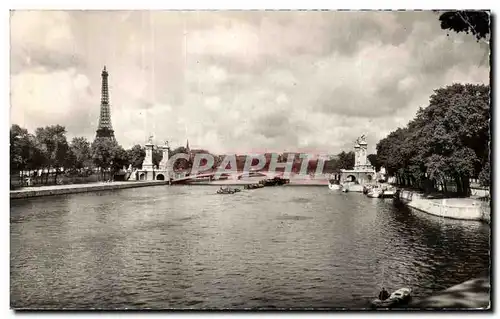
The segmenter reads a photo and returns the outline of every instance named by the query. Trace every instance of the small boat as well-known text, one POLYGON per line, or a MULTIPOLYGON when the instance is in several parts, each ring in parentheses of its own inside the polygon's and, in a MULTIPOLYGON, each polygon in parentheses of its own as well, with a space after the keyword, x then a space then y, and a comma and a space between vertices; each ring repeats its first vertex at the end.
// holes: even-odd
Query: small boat
POLYGON ((411 298, 411 294, 412 290, 409 288, 400 288, 392 293, 389 297, 388 299, 384 300, 376 299, 372 301, 371 306, 374 308, 389 308, 397 306, 405 305, 409 302, 411 298))
POLYGON ((264 186, 265 185, 258 183, 260 184, 249 184, 244 186, 244 189, 252 189, 263 188, 264 186))
POLYGON ((241 189, 237 188, 236 189, 235 187, 234 192, 241 192, 241 189))
POLYGON ((221 189, 217 190, 217 194, 234 194, 235 192, 235 191, 229 188, 225 188, 227 189, 221 189))
POLYGON ((381 197, 384 198, 394 198, 396 195, 396 189, 391 187, 391 188, 384 189, 381 197))
POLYGON ((367 196, 371 198, 378 198, 382 197, 383 192, 384 191, 377 187, 373 187, 368 191, 367 196))
POLYGON ((285 184, 287 184, 291 181, 289 179, 285 179, 278 176, 275 177, 271 179, 269 179, 261 180, 259 183, 265 186, 281 186, 285 184))
POLYGON ((367 184, 369 185, 364 185, 363 188, 363 194, 367 195, 373 188, 374 187, 376 186, 374 185, 373 185, 367 184))
POLYGON ((330 180, 328 186, 330 190, 339 190, 341 189, 341 185, 336 181, 334 180, 330 180))

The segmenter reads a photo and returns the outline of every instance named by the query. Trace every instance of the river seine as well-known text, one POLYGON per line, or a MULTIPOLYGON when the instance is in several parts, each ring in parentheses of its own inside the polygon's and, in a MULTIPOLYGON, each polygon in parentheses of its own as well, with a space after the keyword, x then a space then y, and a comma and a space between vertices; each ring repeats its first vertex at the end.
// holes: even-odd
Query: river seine
POLYGON ((10 223, 11 237, 11 307, 18 308, 125 308, 131 309, 200 308, 301 308, 332 307, 365 308, 383 286, 390 290, 410 286, 418 298, 487 273, 489 268, 490 227, 478 222, 447 220, 395 205, 392 200, 371 199, 359 193, 344 193, 331 191, 326 187, 271 187, 244 191, 231 195, 215 195, 216 188, 209 186, 159 186, 11 201, 10 223))

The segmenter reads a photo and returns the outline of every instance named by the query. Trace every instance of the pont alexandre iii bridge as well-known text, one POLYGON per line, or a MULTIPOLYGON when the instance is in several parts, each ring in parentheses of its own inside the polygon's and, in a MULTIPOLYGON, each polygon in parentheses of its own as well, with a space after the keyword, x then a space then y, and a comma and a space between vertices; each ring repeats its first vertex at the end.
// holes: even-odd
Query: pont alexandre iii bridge
POLYGON ((215 171, 208 172, 191 175, 187 175, 183 172, 179 173, 174 172, 170 173, 166 173, 158 166, 157 170, 150 171, 138 170, 132 173, 129 180, 139 180, 143 181, 150 180, 159 180, 157 181, 165 180, 169 177, 171 184, 188 184, 202 182, 210 182, 216 180, 226 180, 237 181, 247 177, 260 177, 266 179, 270 179, 275 177, 280 174, 273 173, 261 172, 251 173, 249 176, 248 172, 228 172, 219 174, 215 171), (153 179, 145 179, 149 176, 153 176, 153 179), (136 174, 134 178, 134 173, 136 174))
MULTIPOLYGON (((217 179, 217 172, 213 171, 215 172, 202 173, 194 175, 184 176, 185 177, 176 176, 172 179, 172 183, 180 184, 184 184, 184 183, 188 184, 192 183, 212 181, 217 179)), ((241 178, 256 177, 261 177, 267 179, 273 178, 278 175, 274 173, 257 172, 253 172, 249 174, 248 172, 235 172, 229 173, 225 172, 227 173, 220 174, 219 180, 230 180, 235 181, 243 179, 241 178)))
POLYGON ((202 172, 197 174, 189 175, 185 172, 177 172, 168 166, 169 156, 169 147, 167 142, 162 146, 157 147, 162 151, 163 157, 159 165, 155 167, 153 163, 153 153, 154 145, 151 139, 145 144, 146 155, 141 168, 134 171, 129 171, 126 179, 130 181, 137 180, 142 181, 169 180, 173 184, 187 184, 191 183, 212 181, 216 179, 237 181, 244 177, 254 177, 273 178, 280 174, 261 172, 255 172, 227 171, 221 174, 214 170, 202 172))

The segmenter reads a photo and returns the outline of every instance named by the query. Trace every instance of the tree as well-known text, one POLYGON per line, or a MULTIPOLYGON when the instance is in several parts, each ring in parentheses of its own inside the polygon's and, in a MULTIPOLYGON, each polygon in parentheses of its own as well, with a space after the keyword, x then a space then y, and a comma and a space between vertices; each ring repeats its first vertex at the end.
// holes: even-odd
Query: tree
POLYGON ((123 167, 127 167, 130 163, 130 162, 127 151, 124 150, 120 145, 116 145, 113 154, 112 164, 111 169, 112 167, 112 172, 115 173, 122 169, 123 167))
POLYGON ((117 167, 114 162, 118 157, 118 154, 121 153, 120 147, 116 141, 106 138, 98 138, 92 143, 91 150, 91 156, 94 163, 99 169, 101 173, 101 177, 105 179, 105 171, 109 170, 113 170, 117 167))
POLYGON ((375 154, 369 154, 367 157, 371 165, 374 166, 375 170, 378 172, 380 170, 381 166, 379 162, 378 163, 377 155, 375 154))
POLYGON ((467 196, 470 192, 470 178, 478 176, 483 171, 489 160, 490 110, 489 86, 466 84, 454 84, 436 90, 430 98, 428 107, 419 109, 415 118, 405 128, 399 128, 380 141, 377 145, 377 161, 384 167, 390 176, 396 176, 398 183, 404 186, 422 187, 428 179, 435 185, 440 184, 446 192, 446 181, 451 180, 455 182, 459 194, 467 196))
POLYGON ((339 168, 340 169, 345 169, 350 170, 354 168, 355 162, 355 155, 353 151, 348 152, 342 151, 342 152, 338 154, 339 168))
POLYGON ((28 132, 27 130, 22 128, 16 124, 11 126, 10 133, 10 166, 11 172, 22 170, 26 165, 27 160, 29 155, 28 132))
POLYGON ((332 158, 326 161, 325 160, 324 172, 327 173, 339 173, 340 171, 340 163, 338 158, 336 157, 337 158, 332 158))
POLYGON ((477 40, 488 40, 489 35, 491 34, 490 15, 489 11, 450 11, 442 13, 439 18, 442 30, 450 30, 458 33, 462 32, 473 34, 477 40))
MULTIPOLYGON (((176 160, 174 164, 173 163, 173 168, 177 170, 186 170, 190 168, 190 162, 187 160, 183 158, 176 160)), ((181 146, 171 151, 169 157, 172 157, 177 154, 188 154, 188 150, 185 147, 181 146)))
POLYGON ((71 163, 73 168, 81 172, 82 169, 86 168, 91 167, 92 163, 90 144, 85 137, 76 137, 72 139, 70 145, 69 162, 71 163))
POLYGON ((21 172, 21 182, 24 177, 24 171, 34 169, 40 160, 40 155, 36 147, 35 139, 26 129, 22 128, 18 125, 15 124, 11 126, 10 133, 10 174, 21 172))
MULTIPOLYGON (((58 125, 54 125, 41 128, 37 128, 35 132, 37 147, 39 147, 45 161, 44 165, 48 172, 52 169, 54 169, 54 183, 56 183, 58 174, 60 173, 62 168, 67 164, 67 158, 69 147, 65 136, 66 132, 65 127, 58 125)), ((47 180, 49 175, 47 174, 47 180)))
POLYGON ((158 166, 161 161, 163 157, 163 152, 160 150, 155 148, 153 151, 152 157, 153 165, 158 166))
POLYGON ((479 176, 479 181, 481 186, 489 187, 491 184, 491 178, 490 165, 490 161, 487 161, 484 168, 483 169, 480 173, 479 176))
POLYGON ((145 158, 146 153, 144 148, 140 145, 134 145, 131 149, 127 150, 127 156, 129 160, 129 162, 132 166, 134 168, 141 168, 143 162, 145 158))

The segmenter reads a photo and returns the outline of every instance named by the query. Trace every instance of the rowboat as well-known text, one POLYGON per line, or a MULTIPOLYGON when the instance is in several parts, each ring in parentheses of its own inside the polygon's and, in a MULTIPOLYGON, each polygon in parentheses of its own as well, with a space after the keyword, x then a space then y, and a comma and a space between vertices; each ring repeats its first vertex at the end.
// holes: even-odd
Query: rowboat
POLYGON ((335 181, 330 180, 328 186, 330 190, 339 190, 341 189, 341 185, 335 181))
POLYGON ((410 301, 411 297, 412 290, 409 288, 400 288, 392 293, 389 297, 385 300, 376 299, 371 302, 371 306, 374 308, 389 308, 397 306, 405 305, 406 304, 410 301))

